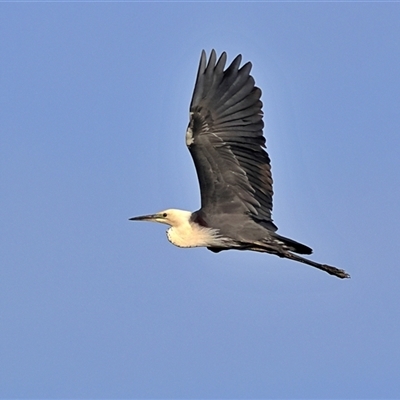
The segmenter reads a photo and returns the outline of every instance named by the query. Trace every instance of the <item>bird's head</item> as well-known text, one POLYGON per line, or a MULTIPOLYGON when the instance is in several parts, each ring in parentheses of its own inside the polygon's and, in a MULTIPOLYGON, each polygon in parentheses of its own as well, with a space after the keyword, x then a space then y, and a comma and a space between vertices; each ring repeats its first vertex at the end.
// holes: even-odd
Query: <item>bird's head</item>
POLYGON ((148 215, 133 217, 128 220, 135 221, 145 221, 163 223, 173 227, 178 226, 189 221, 190 217, 192 213, 188 211, 173 209, 169 209, 153 214, 148 215))

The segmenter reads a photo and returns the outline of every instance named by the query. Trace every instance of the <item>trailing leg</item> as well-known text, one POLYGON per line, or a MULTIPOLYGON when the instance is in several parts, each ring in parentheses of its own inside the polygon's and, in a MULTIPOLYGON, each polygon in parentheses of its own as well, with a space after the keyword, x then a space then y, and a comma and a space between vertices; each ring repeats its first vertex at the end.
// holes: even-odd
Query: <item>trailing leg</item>
POLYGON ((321 264, 304 258, 295 254, 288 252, 283 253, 279 256, 286 258, 306 264, 314 267, 324 271, 330 274, 338 277, 342 279, 346 278, 350 278, 350 275, 345 271, 341 269, 331 266, 325 264, 321 264))

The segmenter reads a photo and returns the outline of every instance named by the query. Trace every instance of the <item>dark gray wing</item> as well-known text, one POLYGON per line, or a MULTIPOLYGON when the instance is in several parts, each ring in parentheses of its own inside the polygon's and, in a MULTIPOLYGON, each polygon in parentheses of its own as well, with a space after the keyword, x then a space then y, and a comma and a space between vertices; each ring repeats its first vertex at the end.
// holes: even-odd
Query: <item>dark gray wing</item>
POLYGON ((250 72, 252 66, 250 61, 240 68, 241 55, 237 56, 228 68, 224 71, 227 56, 225 52, 216 61, 216 52, 212 50, 208 63, 203 49, 201 56, 200 63, 190 108, 190 120, 186 136, 186 143, 194 161, 199 181, 201 194, 201 215, 220 214, 247 213, 270 229, 277 230, 271 219, 273 190, 269 155, 265 150, 265 140, 263 133, 261 90, 255 86, 255 82, 250 72))

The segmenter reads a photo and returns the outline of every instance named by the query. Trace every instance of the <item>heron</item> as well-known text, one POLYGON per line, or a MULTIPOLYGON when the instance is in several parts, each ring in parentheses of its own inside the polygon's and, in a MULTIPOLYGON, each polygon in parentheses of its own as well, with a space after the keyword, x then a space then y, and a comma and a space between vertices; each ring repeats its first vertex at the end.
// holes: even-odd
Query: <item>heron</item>
POLYGON ((215 50, 211 51, 208 61, 204 49, 201 56, 190 106, 189 121, 185 137, 187 146, 193 159, 199 182, 201 197, 201 208, 194 212, 175 209, 169 209, 153 214, 130 218, 131 221, 148 221, 162 223, 170 226, 166 233, 169 241, 176 246, 185 248, 196 247, 204 247, 215 253, 230 249, 245 250, 268 253, 309 265, 342 279, 351 277, 346 271, 332 266, 315 262, 299 255, 309 255, 313 252, 310 247, 278 234, 272 218, 273 193, 270 157, 266 150, 266 140, 263 134, 264 127, 261 96, 261 90, 255 85, 255 81, 251 74, 252 63, 248 62, 241 66, 242 58, 240 53, 226 69, 227 53, 223 52, 218 59, 215 50))

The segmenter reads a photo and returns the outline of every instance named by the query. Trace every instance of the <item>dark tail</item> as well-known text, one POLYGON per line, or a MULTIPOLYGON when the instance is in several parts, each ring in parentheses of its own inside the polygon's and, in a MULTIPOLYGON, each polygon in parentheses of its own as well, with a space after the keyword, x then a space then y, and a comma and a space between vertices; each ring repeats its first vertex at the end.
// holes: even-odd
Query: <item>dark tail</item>
POLYGON ((242 249, 253 250, 253 251, 264 252, 277 255, 280 257, 289 259, 306 264, 338 277, 342 279, 346 278, 350 278, 350 275, 344 270, 331 266, 325 264, 321 264, 302 257, 293 253, 306 254, 312 254, 312 249, 291 239, 283 237, 273 232, 270 239, 262 242, 255 242, 243 247, 242 249))
POLYGON ((306 254, 308 255, 312 254, 312 249, 309 247, 305 245, 288 238, 279 235, 275 233, 272 234, 273 238, 280 242, 283 242, 284 247, 285 247, 289 250, 299 254, 306 254))
POLYGON ((284 243, 285 250, 282 253, 278 254, 281 257, 287 258, 296 261, 309 265, 324 271, 332 275, 334 275, 342 279, 346 278, 350 278, 349 274, 343 270, 335 267, 323 264, 318 263, 304 258, 292 253, 292 252, 300 254, 312 254, 312 249, 307 246, 285 237, 283 237, 275 233, 274 234, 274 238, 284 243))
POLYGON ((293 253, 304 254, 312 254, 312 249, 305 245, 288 238, 279 235, 275 233, 271 233, 269 238, 262 241, 250 242, 237 242, 237 246, 227 247, 208 247, 208 249, 216 253, 221 251, 230 249, 243 250, 250 250, 258 252, 268 253, 276 255, 282 258, 285 258, 300 262, 321 270, 342 279, 346 278, 350 278, 350 275, 344 270, 331 266, 325 264, 321 264, 302 257, 293 253))

